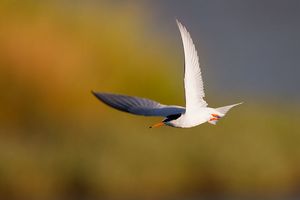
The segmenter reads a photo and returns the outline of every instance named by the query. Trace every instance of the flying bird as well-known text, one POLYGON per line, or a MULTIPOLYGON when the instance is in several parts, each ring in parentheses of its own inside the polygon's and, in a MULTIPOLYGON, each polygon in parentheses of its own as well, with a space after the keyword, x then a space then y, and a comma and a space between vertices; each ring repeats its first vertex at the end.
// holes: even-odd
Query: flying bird
POLYGON ((184 76, 185 98, 186 107, 184 107, 173 105, 164 105, 158 102, 145 98, 116 94, 97 92, 91 91, 102 102, 118 110, 137 115, 150 116, 160 116, 165 118, 160 122, 149 127, 159 127, 165 125, 180 128, 190 128, 207 122, 214 125, 223 117, 224 117, 229 110, 235 106, 236 106, 242 103, 239 103, 217 108, 210 108, 204 98, 205 96, 203 82, 197 52, 190 35, 186 28, 177 20, 176 21, 179 28, 182 40, 184 52, 184 58, 185 62, 184 67, 184 76))

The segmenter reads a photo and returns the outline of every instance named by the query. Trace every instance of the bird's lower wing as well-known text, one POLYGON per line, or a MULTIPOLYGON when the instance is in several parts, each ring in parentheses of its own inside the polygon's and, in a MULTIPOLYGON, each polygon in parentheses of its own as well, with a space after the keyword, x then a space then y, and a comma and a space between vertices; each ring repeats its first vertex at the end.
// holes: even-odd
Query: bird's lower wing
POLYGON ((144 98, 129 96, 116 94, 104 93, 95 92, 91 92, 101 101, 109 106, 110 106, 118 110, 126 112, 133 114, 147 116, 161 116, 166 117, 170 115, 185 113, 185 108, 178 106, 170 106, 164 105, 152 100, 144 98))

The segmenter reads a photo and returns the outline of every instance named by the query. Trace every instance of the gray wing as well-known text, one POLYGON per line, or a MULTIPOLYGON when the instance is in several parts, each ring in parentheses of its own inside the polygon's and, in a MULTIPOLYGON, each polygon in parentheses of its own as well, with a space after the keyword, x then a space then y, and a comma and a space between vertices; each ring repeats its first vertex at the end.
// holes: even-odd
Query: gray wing
POLYGON ((185 113, 185 108, 178 106, 170 106, 164 105, 152 100, 144 98, 129 96, 116 94, 104 93, 95 92, 91 92, 101 101, 107 105, 112 107, 118 110, 126 112, 133 114, 147 116, 162 116, 166 117, 170 115, 185 113))

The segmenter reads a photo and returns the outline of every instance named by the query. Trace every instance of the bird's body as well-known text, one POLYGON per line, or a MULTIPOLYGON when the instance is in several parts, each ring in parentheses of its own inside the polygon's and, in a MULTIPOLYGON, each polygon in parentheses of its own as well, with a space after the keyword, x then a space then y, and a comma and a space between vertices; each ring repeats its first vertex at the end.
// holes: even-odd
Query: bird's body
POLYGON ((174 127, 186 128, 190 128, 196 126, 197 126, 210 120, 210 113, 216 113, 216 111, 212 108, 207 107, 203 108, 200 108, 196 109, 189 113, 184 113, 178 118, 165 123, 168 125, 174 127))
POLYGON ((180 128, 188 128, 196 126, 206 122, 208 122, 215 125, 221 117, 224 117, 227 112, 233 107, 242 103, 240 103, 218 108, 210 108, 204 99, 205 96, 198 55, 190 35, 186 29, 181 23, 177 21, 178 26, 181 34, 184 49, 185 61, 185 74, 184 78, 185 92, 186 107, 176 106, 168 106, 149 99, 115 94, 92 92, 96 97, 104 103, 116 109, 133 114, 148 116, 162 116, 166 118, 161 122, 150 127, 158 127, 164 125, 180 128))

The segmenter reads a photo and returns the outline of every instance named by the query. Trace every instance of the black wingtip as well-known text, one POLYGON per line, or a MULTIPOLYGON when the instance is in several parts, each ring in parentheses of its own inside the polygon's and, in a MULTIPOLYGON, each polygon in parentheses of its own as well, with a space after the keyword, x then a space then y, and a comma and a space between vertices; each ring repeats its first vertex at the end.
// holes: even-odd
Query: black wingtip
POLYGON ((98 96, 99 94, 93 90, 91 90, 91 92, 95 97, 100 98, 98 96))
POLYGON ((102 101, 102 100, 99 95, 99 93, 98 93, 93 90, 91 90, 92 95, 96 97, 98 99, 102 101))

